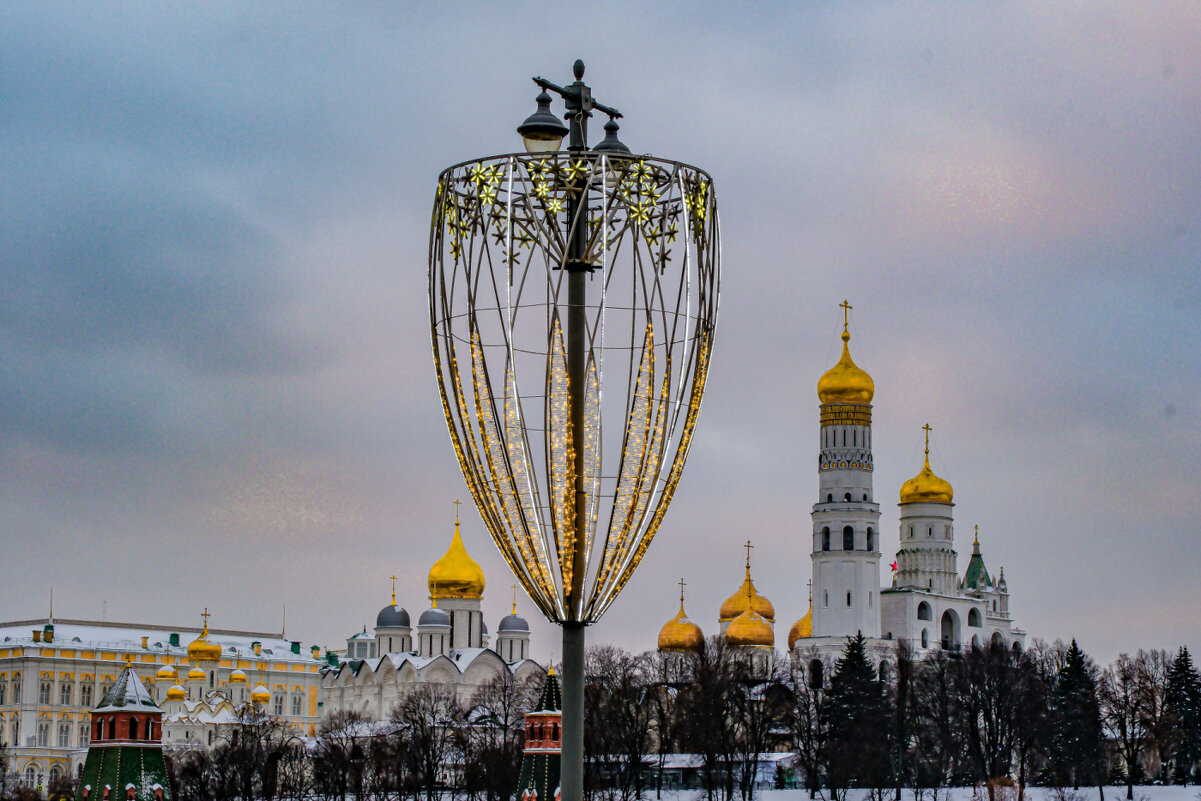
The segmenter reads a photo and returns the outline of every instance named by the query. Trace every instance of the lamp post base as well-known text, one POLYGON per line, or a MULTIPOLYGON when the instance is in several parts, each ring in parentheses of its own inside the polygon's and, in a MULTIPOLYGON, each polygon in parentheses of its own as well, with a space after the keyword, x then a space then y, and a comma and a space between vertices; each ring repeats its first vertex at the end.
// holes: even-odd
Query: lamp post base
POLYGON ((585 637, 585 625, 577 622, 564 622, 562 628, 562 724, 561 801, 583 801, 585 637))

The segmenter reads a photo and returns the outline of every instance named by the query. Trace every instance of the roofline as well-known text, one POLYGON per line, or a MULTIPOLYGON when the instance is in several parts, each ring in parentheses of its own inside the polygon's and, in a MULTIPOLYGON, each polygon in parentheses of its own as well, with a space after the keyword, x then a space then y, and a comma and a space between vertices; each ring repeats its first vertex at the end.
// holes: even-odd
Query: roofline
MULTIPOLYGON (((54 624, 75 625, 106 628, 145 629, 174 633, 201 633, 201 627, 187 626, 174 626, 139 623, 127 623, 115 622, 43 617, 34 619, 5 622, 0 622, 0 628, 54 624)), ((283 632, 261 632, 225 629, 209 628, 209 634, 245 637, 257 637, 287 640, 283 632)))

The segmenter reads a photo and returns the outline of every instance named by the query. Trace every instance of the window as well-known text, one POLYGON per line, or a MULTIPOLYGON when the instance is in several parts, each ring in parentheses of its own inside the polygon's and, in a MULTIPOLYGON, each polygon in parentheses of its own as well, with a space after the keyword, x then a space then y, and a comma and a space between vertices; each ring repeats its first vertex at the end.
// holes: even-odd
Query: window
POLYGON ((138 722, 136 718, 130 718, 128 727, 129 731, 128 738, 131 740, 138 740, 138 722))
POLYGON ((70 726, 66 723, 59 724, 58 733, 58 740, 57 744, 59 748, 65 748, 69 746, 70 730, 70 726))
POLYGON ((98 741, 103 740, 104 736, 104 721, 102 718, 96 720, 96 738, 98 741))
POLYGON ((16 745, 19 741, 19 735, 20 731, 19 720, 13 720, 11 727, 11 735, 10 742, 16 745))
POLYGON ((6 703, 6 698, 7 682, 0 680, 0 707, 6 703))
POLYGON ((42 681, 39 686, 38 704, 49 704, 51 697, 51 682, 47 681, 42 681))
POLYGON ((274 699, 274 714, 277 716, 283 716, 283 707, 284 699, 282 693, 276 693, 274 699))
POLYGON ((85 723, 79 725, 79 747, 87 747, 89 744, 89 725, 85 723))
POLYGON ((851 500, 851 495, 848 491, 847 493, 844 493, 844 501, 846 502, 850 502, 851 500))
POLYGON ((923 601, 918 605, 917 614, 917 618, 920 620, 932 620, 932 611, 930 606, 927 602, 923 601))
POLYGON ((89 683, 84 683, 81 687, 80 701, 81 705, 88 707, 92 706, 93 700, 93 686, 89 683))
POLYGON ((869 552, 874 550, 874 533, 872 528, 868 527, 866 531, 866 548, 869 552))
POLYGON ((44 721, 40 721, 37 725, 36 743, 37 747, 43 748, 48 747, 49 741, 49 732, 50 726, 48 722, 44 721))
POLYGON ((25 777, 26 784, 30 787, 34 787, 36 784, 37 774, 34 766, 31 765, 26 768, 25 777))
POLYGON ((928 631, 923 628, 921 634, 921 648, 927 648, 929 644, 928 639, 928 631))
POLYGON ((849 590, 846 594, 846 603, 847 607, 852 607, 852 594, 849 590))
POLYGON ((15 673, 13 679, 12 695, 14 703, 22 703, 22 687, 21 674, 19 673, 15 673))
POLYGON ((869 501, 868 500, 868 494, 866 493, 864 493, 862 499, 865 502, 869 501))
POLYGON ((302 713, 302 695, 296 694, 292 696, 291 710, 292 708, 291 715, 299 717, 302 713))
POLYGON ((71 705, 72 697, 72 686, 68 681, 64 681, 60 686, 60 697, 59 701, 60 705, 68 706, 71 705))
POLYGON ((833 499, 832 493, 828 493, 826 499, 827 503, 832 503, 833 499))
POLYGON ((969 610, 968 617, 968 623, 969 627, 981 627, 981 617, 978 609, 973 608, 969 610))
POLYGON ((914 534, 914 530, 913 526, 909 526, 908 532, 908 536, 909 538, 913 538, 914 534))
POLYGON ((823 527, 822 532, 822 551, 830 551, 830 531, 829 527, 823 527))
POLYGON ((868 600, 869 601, 868 605, 869 609, 873 609, 873 593, 869 591, 868 600))
POLYGON ((854 532, 853 527, 849 526, 843 528, 843 550, 849 551, 854 549, 854 532))
POLYGON ((932 527, 929 527, 928 532, 928 536, 931 537, 932 537, 932 527))
POLYGON ((828 607, 829 601, 828 595, 828 591, 827 591, 823 593, 823 605, 824 607, 828 607))

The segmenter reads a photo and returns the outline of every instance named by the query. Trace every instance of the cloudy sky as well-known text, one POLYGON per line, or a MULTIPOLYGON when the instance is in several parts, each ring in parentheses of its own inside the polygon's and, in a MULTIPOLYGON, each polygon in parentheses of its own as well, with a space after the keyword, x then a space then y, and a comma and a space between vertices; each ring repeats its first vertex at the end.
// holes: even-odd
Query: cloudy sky
MULTIPOLYGON (((816 499, 817 377, 837 360, 843 297, 853 302, 853 355, 875 377, 875 487, 884 509, 882 583, 897 542, 896 489, 921 467, 921 424, 933 424, 933 466, 954 485, 961 570, 977 523, 989 567, 1005 566, 1016 620, 1037 638, 1073 637, 1100 659, 1141 647, 1201 646, 1198 521, 1201 517, 1201 273, 1201 9, 1195 3, 701 4, 331 4, 6 4, 0 23, 0 620, 44 615, 52 585, 58 615, 181 625, 209 607, 216 627, 277 629, 286 604, 289 636, 331 646, 373 619, 396 572, 403 605, 425 609, 425 571, 445 551, 463 485, 445 430, 431 364, 425 285, 428 219, 437 173, 452 162, 521 148, 513 129, 533 108, 532 74, 568 82, 573 59, 584 58, 596 97, 625 111, 622 137, 633 150, 696 163, 713 174, 723 213, 723 295, 717 347, 695 447, 666 524, 632 583, 590 637, 650 649, 685 574, 690 615, 713 633, 717 608, 740 584, 744 539, 756 542, 754 578, 778 609, 780 637, 805 610, 811 504, 816 499)), ((473 511, 463 536, 488 575, 485 612, 492 622, 507 611, 510 577, 473 511)), ((556 630, 537 624, 534 657, 557 655, 556 630)))

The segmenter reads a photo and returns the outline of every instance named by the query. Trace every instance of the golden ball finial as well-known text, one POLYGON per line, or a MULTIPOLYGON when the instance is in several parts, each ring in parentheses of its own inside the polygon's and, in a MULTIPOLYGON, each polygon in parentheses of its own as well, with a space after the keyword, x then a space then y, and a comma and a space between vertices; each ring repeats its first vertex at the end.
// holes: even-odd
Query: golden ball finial
POLYGON ((481 567, 466 551, 461 538, 459 524, 456 513, 455 528, 451 543, 446 554, 431 567, 428 576, 428 582, 431 598, 457 598, 480 599, 485 586, 485 578, 481 567))

